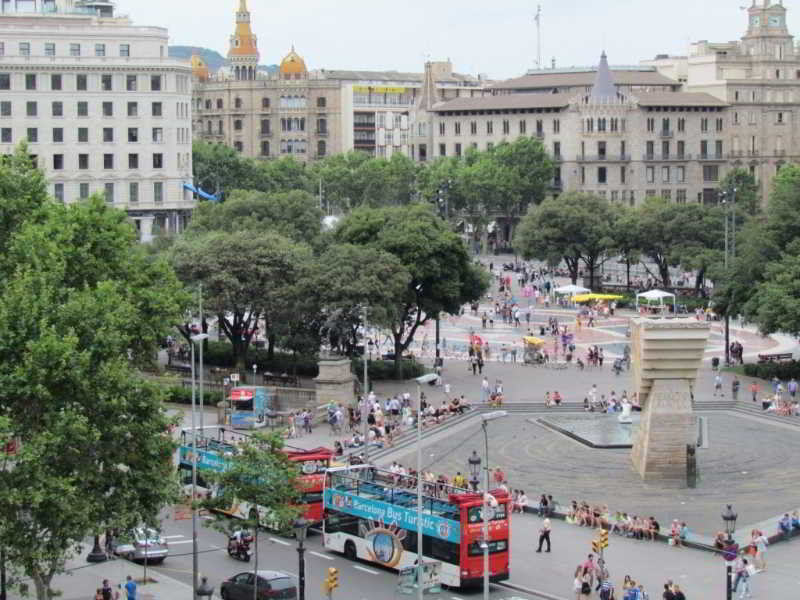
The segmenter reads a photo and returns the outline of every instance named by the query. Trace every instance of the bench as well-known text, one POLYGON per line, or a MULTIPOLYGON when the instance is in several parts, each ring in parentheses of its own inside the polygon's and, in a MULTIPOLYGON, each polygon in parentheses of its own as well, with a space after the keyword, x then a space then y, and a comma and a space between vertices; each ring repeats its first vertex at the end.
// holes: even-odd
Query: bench
POLYGON ((758 362, 760 363, 779 362, 793 359, 793 353, 790 352, 786 353, 762 354, 758 354, 758 362))

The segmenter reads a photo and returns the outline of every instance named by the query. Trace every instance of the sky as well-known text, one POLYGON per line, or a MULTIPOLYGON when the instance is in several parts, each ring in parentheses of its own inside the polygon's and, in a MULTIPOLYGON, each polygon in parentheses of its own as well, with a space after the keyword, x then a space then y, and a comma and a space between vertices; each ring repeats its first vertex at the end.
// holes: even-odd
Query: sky
MULTIPOLYGON (((279 63, 293 44, 310 69, 344 69, 422 71, 424 61, 450 59, 456 72, 487 75, 494 79, 514 77, 535 66, 537 54, 536 0, 305 0, 248 0, 263 64, 279 63)), ((753 0, 541 0, 541 37, 542 61, 548 68, 553 57, 558 67, 595 65, 604 48, 612 65, 632 65, 660 54, 687 55, 689 42, 704 40, 722 42, 739 39, 745 33, 747 18, 741 6, 750 4, 753 0)), ((116 0, 118 14, 128 14, 136 24, 168 27, 171 44, 204 46, 226 54, 239 0, 116 0)), ((800 2, 786 0, 790 32, 800 31, 800 2)))

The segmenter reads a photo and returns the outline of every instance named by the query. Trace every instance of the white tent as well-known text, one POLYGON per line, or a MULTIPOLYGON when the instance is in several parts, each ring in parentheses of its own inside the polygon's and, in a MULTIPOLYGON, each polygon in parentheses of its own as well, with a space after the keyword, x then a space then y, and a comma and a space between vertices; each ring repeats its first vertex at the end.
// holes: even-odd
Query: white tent
POLYGON ((592 292, 591 290, 574 284, 564 286, 560 287, 553 290, 555 294, 571 295, 569 296, 588 293, 592 292))
POLYGON ((649 291, 637 294, 636 297, 636 307, 638 311, 640 303, 640 298, 646 301, 643 305, 650 306, 657 305, 660 311, 664 309, 664 300, 671 298, 673 306, 673 312, 677 314, 676 302, 676 298, 675 294, 659 290, 649 290, 649 291))

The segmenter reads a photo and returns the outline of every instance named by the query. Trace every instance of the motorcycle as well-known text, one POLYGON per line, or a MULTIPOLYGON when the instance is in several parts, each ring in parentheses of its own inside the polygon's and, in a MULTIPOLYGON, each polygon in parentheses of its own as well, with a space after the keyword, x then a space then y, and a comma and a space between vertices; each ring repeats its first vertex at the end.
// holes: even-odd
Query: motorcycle
POLYGON ((232 558, 236 558, 245 562, 250 562, 252 553, 250 548, 250 544, 253 538, 250 534, 245 533, 238 539, 231 535, 228 540, 227 551, 232 558))

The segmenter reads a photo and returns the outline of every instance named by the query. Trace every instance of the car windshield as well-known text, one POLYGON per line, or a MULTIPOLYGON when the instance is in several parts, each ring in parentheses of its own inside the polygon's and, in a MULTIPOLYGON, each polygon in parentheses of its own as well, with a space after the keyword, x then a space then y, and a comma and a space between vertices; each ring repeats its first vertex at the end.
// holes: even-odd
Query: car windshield
POLYGON ((160 542, 160 532, 155 529, 151 528, 140 528, 136 530, 136 538, 139 540, 145 540, 145 535, 148 542, 160 542))

